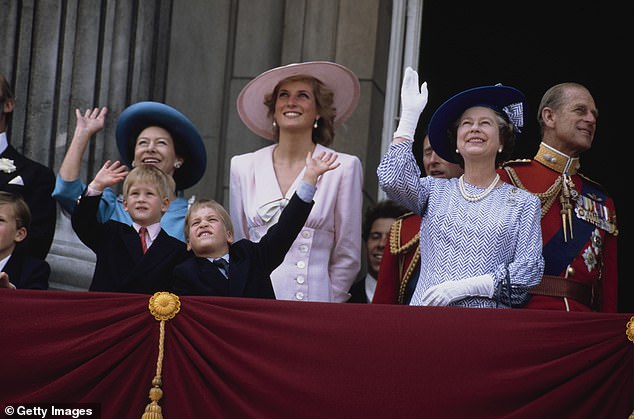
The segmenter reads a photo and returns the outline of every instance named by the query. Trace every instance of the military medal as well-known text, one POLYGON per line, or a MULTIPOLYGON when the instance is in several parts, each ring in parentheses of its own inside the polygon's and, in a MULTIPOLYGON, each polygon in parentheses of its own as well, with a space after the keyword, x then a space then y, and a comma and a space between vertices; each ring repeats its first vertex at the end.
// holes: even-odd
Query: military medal
POLYGON ((614 213, 610 213, 609 208, 600 202, 600 198, 587 195, 581 195, 577 197, 575 211, 577 217, 590 223, 614 235, 618 235, 618 230, 616 227, 616 217, 614 213))

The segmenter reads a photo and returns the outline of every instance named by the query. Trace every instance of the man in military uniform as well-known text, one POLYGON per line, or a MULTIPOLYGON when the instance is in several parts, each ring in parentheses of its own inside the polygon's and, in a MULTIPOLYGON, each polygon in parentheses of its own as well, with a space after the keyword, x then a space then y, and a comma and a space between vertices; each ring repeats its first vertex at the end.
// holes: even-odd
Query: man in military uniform
POLYGON ((593 98, 587 88, 576 83, 562 83, 549 88, 542 98, 538 112, 538 120, 542 136, 540 147, 533 160, 516 160, 506 163, 499 172, 503 180, 529 191, 540 198, 542 205, 542 220, 543 254, 545 261, 544 276, 540 284, 531 290, 532 298, 524 308, 550 309, 555 310, 617 312, 618 301, 617 296, 618 274, 617 265, 617 236, 618 232, 614 202, 603 187, 580 173, 580 154, 590 149, 595 134, 598 112, 593 98))
MULTIPOLYGON (((409 212, 396 219, 391 226, 387 243, 385 247, 379 270, 377 284, 372 303, 391 304, 408 304, 415 289, 420 271, 420 250, 419 245, 421 217, 417 214, 409 212)), ((441 178, 448 178, 459 177, 464 171, 459 164, 448 162, 437 155, 431 147, 428 136, 425 134, 423 142, 423 168, 426 175, 441 178)))

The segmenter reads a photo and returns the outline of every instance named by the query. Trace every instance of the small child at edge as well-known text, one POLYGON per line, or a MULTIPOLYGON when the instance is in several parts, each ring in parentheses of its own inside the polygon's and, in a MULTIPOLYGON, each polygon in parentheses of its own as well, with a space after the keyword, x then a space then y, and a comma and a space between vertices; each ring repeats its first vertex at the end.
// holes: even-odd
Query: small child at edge
POLYGON ((0 288, 19 289, 32 289, 47 290, 50 273, 50 266, 46 261, 32 257, 23 252, 15 252, 16 248, 26 239, 31 219, 31 212, 25 200, 21 196, 0 190, 0 288))

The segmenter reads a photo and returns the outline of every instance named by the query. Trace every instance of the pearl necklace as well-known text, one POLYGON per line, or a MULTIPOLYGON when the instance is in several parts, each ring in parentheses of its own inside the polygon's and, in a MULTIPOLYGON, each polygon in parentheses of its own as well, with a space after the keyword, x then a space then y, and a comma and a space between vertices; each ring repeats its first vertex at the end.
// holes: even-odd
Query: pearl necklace
POLYGON ((467 192, 464 185, 464 175, 461 175, 459 179, 459 188, 462 195, 467 201, 474 202, 481 200, 485 197, 493 190, 500 179, 499 173, 495 177, 489 186, 482 192, 478 194, 474 195, 467 192))

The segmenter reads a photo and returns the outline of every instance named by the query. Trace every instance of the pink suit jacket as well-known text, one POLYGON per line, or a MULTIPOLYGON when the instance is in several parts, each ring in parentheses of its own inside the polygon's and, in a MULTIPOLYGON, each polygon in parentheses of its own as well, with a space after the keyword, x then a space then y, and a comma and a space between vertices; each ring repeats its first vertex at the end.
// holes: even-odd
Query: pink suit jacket
MULTIPOLYGON (((362 192, 363 183, 361 162, 358 157, 338 152, 340 167, 323 175, 319 180, 314 198, 315 204, 305 224, 282 263, 271 275, 276 299, 303 301, 346 302, 350 296, 348 292, 360 269, 361 246, 362 192)), ((276 143, 253 152, 235 156, 231 159, 230 178, 230 210, 236 241, 243 238, 258 242, 270 226, 276 223, 280 212, 295 191, 303 175, 303 170, 283 197, 274 171, 272 154, 276 143)), ((314 154, 332 150, 318 144, 314 154)))

